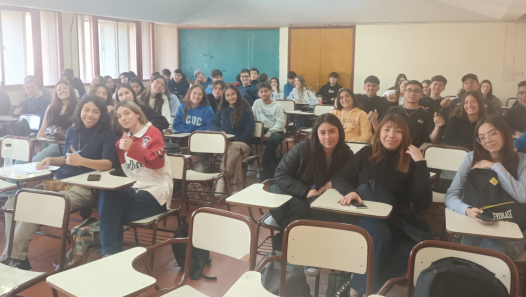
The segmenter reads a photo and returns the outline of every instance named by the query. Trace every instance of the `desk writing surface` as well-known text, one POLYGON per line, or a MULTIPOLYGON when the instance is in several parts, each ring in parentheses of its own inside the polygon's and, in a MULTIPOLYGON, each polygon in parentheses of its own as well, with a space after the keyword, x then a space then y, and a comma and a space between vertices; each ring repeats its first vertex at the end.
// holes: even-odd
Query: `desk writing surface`
POLYGON ((117 254, 92 262, 49 276, 46 280, 47 284, 70 296, 83 297, 109 297, 128 296, 151 287, 156 283, 156 279, 152 277, 135 270, 132 265, 133 260, 146 252, 146 248, 142 247, 136 247, 117 254))
POLYGON ((343 197, 336 189, 329 189, 318 198, 311 204, 311 208, 321 210, 333 212, 343 213, 353 215, 370 217, 383 218, 387 218, 391 212, 392 206, 388 204, 378 202, 368 201, 363 201, 363 203, 369 208, 365 209, 356 209, 349 206, 342 206, 337 202, 343 197))
POLYGON ((119 176, 115 176, 110 174, 111 170, 109 171, 95 171, 83 174, 65 179, 62 180, 63 183, 95 189, 108 190, 116 190, 126 188, 131 186, 137 181, 132 178, 119 176), (88 181, 88 176, 93 174, 100 174, 101 176, 100 181, 88 181))
POLYGON ((4 175, 4 168, 0 168, 0 179, 7 180, 11 180, 19 182, 34 180, 40 178, 44 178, 51 175, 53 171, 60 169, 60 166, 51 166, 46 170, 37 170, 35 165, 40 162, 31 163, 17 164, 13 165, 12 169, 15 174, 13 175, 4 175))
POLYGON ((260 183, 255 183, 239 192, 233 195, 226 199, 226 202, 230 204, 237 204, 249 206, 259 207, 263 208, 274 209, 278 208, 284 204, 293 197, 289 195, 276 194, 265 191, 263 188, 264 185, 260 183))
POLYGON ((501 221, 493 225, 484 225, 467 216, 456 212, 448 208, 445 209, 446 219, 446 229, 449 233, 461 235, 468 235, 478 237, 493 238, 502 239, 519 240, 523 238, 523 235, 518 225, 514 223, 501 221))

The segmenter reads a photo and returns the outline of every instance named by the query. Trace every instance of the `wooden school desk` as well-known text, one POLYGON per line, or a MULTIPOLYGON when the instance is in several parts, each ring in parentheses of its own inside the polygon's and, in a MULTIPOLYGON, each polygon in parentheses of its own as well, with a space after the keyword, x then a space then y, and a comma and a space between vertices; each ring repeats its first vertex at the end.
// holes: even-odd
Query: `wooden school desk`
POLYGON ((370 217, 384 219, 388 218, 392 210, 392 206, 388 204, 378 202, 368 201, 364 201, 364 204, 369 208, 365 209, 355 209, 350 206, 342 206, 337 202, 343 197, 336 189, 329 189, 314 201, 310 206, 313 209, 359 216, 370 217))
POLYGON ((498 239, 519 240, 523 238, 523 235, 518 225, 511 222, 499 222, 493 225, 484 225, 467 216, 456 212, 448 208, 445 209, 446 219, 446 229, 448 233, 459 235, 465 235, 479 237, 498 239))
POLYGON ((260 183, 255 183, 239 192, 233 195, 226 199, 226 202, 230 204, 240 205, 244 205, 250 207, 255 207, 271 209, 275 209, 280 207, 287 202, 293 197, 289 195, 276 194, 268 192, 263 189, 264 185, 260 183))
POLYGON ((156 284, 156 279, 150 276, 140 273, 133 268, 132 263, 135 259, 146 252, 146 248, 142 247, 136 247, 117 254, 74 268, 52 275, 45 280, 47 284, 68 296, 83 297, 105 297, 136 296, 146 291, 156 284))
POLYGON ((10 180, 15 181, 19 189, 21 187, 21 183, 24 183, 32 181, 41 180, 52 177, 54 171, 55 171, 61 168, 58 166, 52 166, 47 170, 36 170, 36 165, 40 162, 36 162, 32 163, 18 164, 13 165, 12 169, 15 174, 14 176, 10 175, 3 174, 4 168, 0 168, 0 180, 10 180))
POLYGON ((286 111, 284 112, 290 115, 295 115, 308 116, 312 116, 315 114, 312 112, 306 112, 298 110, 293 110, 295 111, 286 111))
POLYGON ((79 186, 93 189, 108 190, 117 190, 127 188, 133 185, 136 181, 135 179, 127 177, 118 176, 110 174, 116 170, 110 170, 108 171, 95 171, 64 179, 61 182, 71 185, 79 186), (101 177, 99 181, 88 181, 88 175, 95 175, 100 173, 101 177))
MULTIPOLYGON (((189 137, 192 134, 190 133, 174 133, 170 135, 164 135, 164 137, 173 138, 178 138, 180 139, 189 137)), ((235 135, 231 134, 226 134, 227 139, 234 139, 235 137, 235 135)))

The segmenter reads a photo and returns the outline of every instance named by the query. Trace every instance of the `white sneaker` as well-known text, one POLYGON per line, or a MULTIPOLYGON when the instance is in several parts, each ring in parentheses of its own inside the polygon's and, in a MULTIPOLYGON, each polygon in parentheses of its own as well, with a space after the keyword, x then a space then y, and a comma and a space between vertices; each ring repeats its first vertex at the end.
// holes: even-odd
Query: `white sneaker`
POLYGON ((259 170, 257 162, 253 162, 249 164, 248 163, 247 169, 246 176, 252 176, 256 174, 257 174, 258 170, 259 170))
POLYGON ((207 169, 207 167, 208 167, 206 163, 198 162, 200 163, 197 163, 195 167, 195 171, 202 173, 206 173, 207 169))
POLYGON ((216 184, 215 192, 218 193, 224 193, 225 191, 225 186, 224 179, 222 178, 218 180, 216 184))
POLYGON ((305 266, 304 268, 305 270, 305 275, 310 277, 314 277, 318 276, 320 272, 320 268, 318 267, 305 266))

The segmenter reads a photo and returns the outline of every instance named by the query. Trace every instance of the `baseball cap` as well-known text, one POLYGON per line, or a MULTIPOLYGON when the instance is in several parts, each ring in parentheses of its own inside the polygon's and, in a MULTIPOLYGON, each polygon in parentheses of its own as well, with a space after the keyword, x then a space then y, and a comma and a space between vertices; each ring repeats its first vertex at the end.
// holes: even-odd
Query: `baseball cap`
POLYGON ((470 73, 465 75, 462 77, 462 81, 464 84, 465 80, 469 79, 473 79, 477 81, 478 82, 479 82, 478 77, 474 74, 470 73))
POLYGON ((201 69, 197 69, 196 71, 195 69, 194 76, 195 76, 199 73, 205 74, 204 73, 201 69))

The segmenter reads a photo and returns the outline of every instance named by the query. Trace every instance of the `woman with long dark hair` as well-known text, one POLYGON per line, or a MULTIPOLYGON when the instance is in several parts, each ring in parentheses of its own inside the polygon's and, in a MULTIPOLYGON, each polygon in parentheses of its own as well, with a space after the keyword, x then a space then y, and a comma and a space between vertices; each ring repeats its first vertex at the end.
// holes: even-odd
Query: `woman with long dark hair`
POLYGON ((170 124, 169 128, 164 132, 168 135, 172 133, 172 117, 170 109, 169 100, 165 93, 166 83, 165 78, 161 75, 155 75, 151 78, 149 87, 138 97, 139 103, 149 106, 159 113, 163 115, 170 124))
POLYGON ((397 90, 402 82, 406 80, 408 80, 406 75, 402 73, 400 73, 397 77, 394 85, 387 90, 397 90))
POLYGON ((360 100, 355 99, 356 97, 352 90, 345 88, 341 88, 336 95, 336 108, 331 113, 337 116, 340 120, 345 132, 345 141, 355 141, 370 142, 372 135, 372 129, 370 121, 367 118, 367 114, 362 109, 362 105, 360 100))
POLYGON ((279 78, 277 77, 272 77, 270 80, 270 84, 272 88, 273 93, 271 98, 274 100, 283 100, 284 98, 284 92, 280 90, 280 85, 279 78))
POLYGON ((214 113, 217 112, 218 106, 220 106, 224 100, 224 93, 226 88, 226 84, 221 80, 219 80, 212 83, 212 92, 211 94, 207 94, 207 98, 210 105, 214 112, 214 113))
POLYGON ((390 90, 386 91, 383 95, 391 104, 393 106, 403 105, 405 101, 405 97, 403 95, 405 91, 405 89, 409 81, 410 80, 404 79, 402 76, 401 80, 395 89, 390 90))
POLYGON ((100 97, 105 103, 106 104, 108 113, 112 111, 113 109, 114 103, 114 99, 112 98, 112 94, 113 94, 110 89, 106 84, 97 84, 91 88, 90 89, 88 95, 91 96, 95 95, 100 97))
MULTIPOLYGON (((339 202, 342 206, 357 203, 363 203, 367 206, 367 200, 388 203, 394 207, 388 220, 365 217, 359 217, 357 224, 369 232, 372 238, 374 246, 373 292, 377 291, 388 279, 402 276, 407 270, 407 264, 410 252, 418 242, 432 238, 427 230, 420 230, 416 216, 412 210, 425 210, 432 204, 432 195, 430 177, 426 162, 419 148, 410 144, 409 130, 403 116, 392 114, 384 117, 376 131, 375 138, 373 145, 362 148, 345 166, 339 174, 331 179, 334 188, 344 195, 339 202), (410 226, 419 232, 407 233, 405 226, 410 226)), ((351 280, 352 296, 360 293, 365 294, 367 274, 354 274, 351 280)))
MULTIPOLYGON (((242 162, 250 154, 250 142, 254 133, 254 116, 250 105, 243 97, 237 87, 230 85, 226 88, 224 95, 226 100, 219 106, 214 118, 208 127, 212 131, 221 131, 227 134, 231 134, 235 135, 234 140, 229 142, 227 150, 227 156, 228 164, 221 163, 221 167, 225 168, 231 183, 233 187, 233 191, 239 191, 243 189, 242 180, 242 162)), ((217 192, 223 192, 225 185, 222 178, 218 183, 217 192)))
POLYGON ((480 93, 482 94, 483 98, 488 100, 493 106, 497 112, 498 115, 502 114, 502 103, 499 98, 494 95, 493 92, 492 82, 486 79, 481 82, 479 89, 480 93))
POLYGON ((130 79, 130 84, 136 96, 140 96, 145 89, 146 89, 142 81, 136 77, 130 79))
MULTIPOLYGON (((482 220, 478 216, 486 212, 465 202, 466 187, 472 171, 476 169, 489 169, 496 173, 498 181, 494 184, 499 186, 515 201, 522 204, 526 203, 526 154, 514 152, 513 140, 510 129, 501 116, 490 116, 479 121, 475 129, 473 147, 473 152, 469 152, 463 161, 445 197, 445 203, 447 207, 459 213, 464 214, 482 224, 493 224, 482 220)), ((461 243, 496 250, 505 254, 514 259, 521 255, 526 246, 526 236, 520 240, 515 241, 484 238, 478 238, 470 236, 461 236, 461 243)))
POLYGON ((462 103, 450 113, 448 125, 447 126, 442 140, 442 144, 453 146, 460 146, 472 150, 474 141, 474 132, 478 121, 486 117, 486 110, 484 107, 484 101, 479 91, 468 91, 462 99, 462 103))
POLYGON ((312 219, 313 215, 309 206, 313 198, 319 196, 332 187, 331 178, 336 175, 347 161, 351 159, 353 153, 345 143, 345 135, 343 127, 338 118, 332 114, 323 114, 317 118, 313 126, 313 132, 310 139, 297 144, 282 159, 274 175, 276 182, 268 191, 275 193, 293 195, 292 199, 279 208, 270 211, 274 219, 278 224, 282 234, 287 226, 292 222, 299 219, 312 219))
MULTIPOLYGON (((65 132, 72 124, 71 118, 73 115, 78 102, 78 99, 73 91, 74 89, 72 85, 67 82, 61 81, 56 84, 52 97, 52 100, 46 111, 41 127, 38 133, 39 138, 45 137, 46 131, 48 127, 55 126, 60 128, 65 132)), ((42 143, 41 146, 41 151, 33 157, 33 162, 39 162, 48 157, 58 157, 62 155, 58 144, 42 143)))

